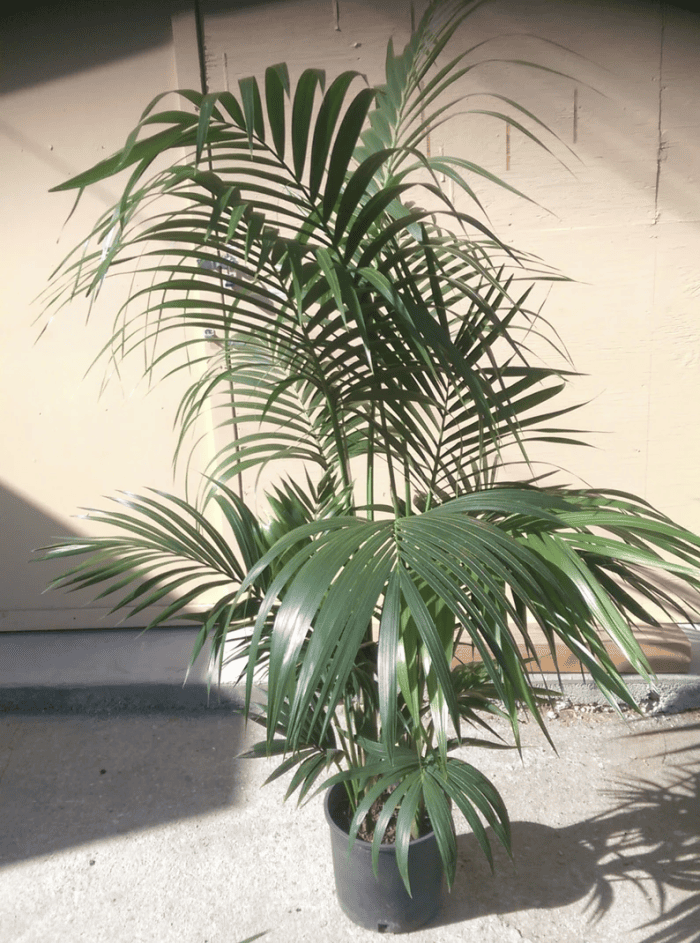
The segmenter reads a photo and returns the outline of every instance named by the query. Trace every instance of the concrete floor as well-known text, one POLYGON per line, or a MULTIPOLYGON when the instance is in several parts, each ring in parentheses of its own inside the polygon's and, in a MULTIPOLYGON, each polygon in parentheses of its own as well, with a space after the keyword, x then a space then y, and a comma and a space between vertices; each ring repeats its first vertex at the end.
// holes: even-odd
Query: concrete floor
MULTIPOLYGON (((261 932, 263 941, 363 941, 378 937, 347 922, 334 897, 329 841, 320 796, 301 808, 282 802, 287 779, 261 787, 271 767, 266 761, 236 760, 236 754, 256 737, 230 706, 213 710, 141 704, 127 696, 104 707, 57 702, 52 709, 6 710, 0 717, 0 940, 10 943, 72 943, 100 940, 110 943, 234 943, 261 932)), ((457 882, 433 924, 411 935, 417 941, 476 943, 685 943, 700 939, 700 712, 624 720, 592 708, 562 711, 550 720, 556 755, 531 723, 525 727, 523 762, 516 753, 483 751, 469 757, 492 778, 506 800, 513 824, 515 863, 499 853, 496 876, 491 875, 463 821, 457 821, 459 856, 457 882)))

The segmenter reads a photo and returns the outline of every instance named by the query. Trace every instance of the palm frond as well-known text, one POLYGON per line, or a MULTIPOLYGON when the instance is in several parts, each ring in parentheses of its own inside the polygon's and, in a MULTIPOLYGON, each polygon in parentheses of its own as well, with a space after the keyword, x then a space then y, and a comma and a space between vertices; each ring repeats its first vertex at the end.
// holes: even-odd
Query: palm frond
MULTIPOLYGON (((541 629, 553 654, 560 640, 571 649, 611 703, 634 703, 603 642, 611 637, 643 679, 654 680, 631 627, 664 611, 692 621, 681 599, 662 580, 669 573, 693 594, 700 590, 700 540, 631 495, 544 486, 529 457, 534 443, 581 444, 557 398, 574 374, 555 332, 532 303, 532 283, 560 277, 536 258, 504 243, 484 221, 475 181, 518 191, 467 158, 428 154, 428 136, 472 96, 467 83, 483 59, 481 42, 443 62, 444 49, 483 1, 432 0, 403 52, 388 46, 385 85, 371 90, 354 71, 327 80, 322 70, 307 69, 293 86, 283 63, 240 81, 238 94, 180 91, 176 108, 154 98, 120 151, 55 189, 81 191, 98 181, 124 174, 122 196, 56 270, 44 299, 50 315, 84 295, 93 309, 105 277, 129 286, 101 355, 114 365, 138 352, 152 381, 190 371, 177 413, 177 458, 207 415, 220 439, 196 504, 160 492, 122 498, 120 510, 90 511, 91 519, 116 530, 117 536, 67 539, 44 549, 45 558, 65 560, 69 567, 53 586, 97 590, 119 611, 136 615, 158 605, 152 626, 189 614, 200 627, 192 660, 207 646, 212 675, 229 659, 242 659, 248 716, 265 726, 265 739, 252 752, 282 757, 273 776, 290 775, 288 795, 344 782, 353 803, 352 837, 376 798, 386 797, 372 840, 375 860, 388 822, 395 816, 399 868, 408 887, 407 847, 420 815, 428 812, 450 882, 457 864, 449 801, 464 814, 490 861, 490 831, 509 848, 508 815, 496 790, 476 768, 448 754, 456 745, 503 747, 487 722, 495 714, 508 718, 518 746, 518 710, 525 704, 545 731, 541 691, 532 685, 532 625, 541 629), (258 519, 232 487, 235 478, 256 484, 270 473, 267 519, 258 519), (461 638, 470 641, 482 666, 453 669, 454 650, 461 638), (548 347, 561 367, 544 365, 535 351, 548 347), (254 705, 254 686, 264 676, 267 701, 254 705), (442 174, 458 186, 454 201, 440 184, 442 174), (503 485, 512 466, 519 469, 519 484, 503 485)), ((470 110, 505 121, 550 152, 543 123, 514 100, 496 94, 497 106, 470 110)))

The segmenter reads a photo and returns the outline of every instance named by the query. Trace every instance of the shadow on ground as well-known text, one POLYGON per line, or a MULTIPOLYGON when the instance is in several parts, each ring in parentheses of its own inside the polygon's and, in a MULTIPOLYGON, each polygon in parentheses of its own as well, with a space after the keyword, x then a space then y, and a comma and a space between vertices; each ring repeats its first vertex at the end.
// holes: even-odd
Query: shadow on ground
POLYGON ((683 943, 696 938, 700 924, 700 765, 696 762, 670 770, 663 784, 642 778, 627 778, 610 790, 611 808, 602 814, 560 829, 533 822, 514 822, 512 826, 514 857, 512 863, 500 849, 495 850, 496 870, 492 875, 473 834, 458 836, 458 870, 455 884, 436 923, 458 923, 477 917, 538 909, 556 909, 582 900, 586 916, 593 925, 609 911, 622 882, 634 884, 640 895, 640 915, 651 905, 658 915, 645 923, 640 918, 638 943, 683 943))
POLYGON ((235 755, 242 747, 243 719, 231 710, 186 713, 142 712, 88 715, 70 712, 16 716, 5 714, 0 720, 0 806, 3 825, 0 835, 0 867, 81 844, 211 812, 236 803, 239 785, 235 773, 235 755))

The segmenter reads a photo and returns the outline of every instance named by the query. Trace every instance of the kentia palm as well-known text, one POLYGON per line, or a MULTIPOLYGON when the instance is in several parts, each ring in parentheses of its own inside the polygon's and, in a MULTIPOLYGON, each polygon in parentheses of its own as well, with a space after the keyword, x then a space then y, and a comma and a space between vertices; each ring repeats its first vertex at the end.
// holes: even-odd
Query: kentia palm
MULTIPOLYGON (((554 401, 566 382, 567 372, 529 364, 526 342, 533 331, 546 330, 509 272, 538 274, 531 259, 500 242, 478 219, 457 209, 439 182, 447 176, 478 205, 465 175, 507 185, 468 161, 425 155, 420 148, 429 132, 449 116, 444 94, 473 67, 472 49, 437 67, 445 45, 479 3, 433 2, 401 56, 388 49, 386 86, 352 92, 362 77, 344 72, 326 88, 322 70, 306 70, 292 89, 285 65, 267 68, 262 89, 254 78, 242 80, 239 94, 181 92, 191 108, 157 112, 161 97, 152 102, 121 152, 55 189, 80 189, 132 167, 119 204, 99 221, 91 235, 95 250, 76 249, 55 275, 48 306, 58 308, 83 293, 93 297, 106 274, 149 273, 150 288, 131 292, 114 325, 112 356, 154 349, 148 369, 200 364, 204 372, 183 397, 178 415, 182 442, 203 409, 222 396, 230 407, 221 425, 232 434, 209 470, 199 505, 159 493, 119 499, 125 510, 90 514, 118 528, 118 537, 63 541, 45 551, 50 558, 84 557, 53 585, 78 588, 107 584, 101 595, 120 592, 115 608, 137 612, 179 594, 152 624, 162 624, 214 589, 220 596, 202 617, 196 653, 211 641, 211 665, 221 664, 227 638, 246 663, 246 709, 267 728, 257 753, 282 755, 277 775, 294 769, 288 793, 345 781, 355 810, 352 836, 377 798, 386 798, 374 837, 375 852, 394 810, 399 868, 406 884, 409 839, 425 809, 433 826, 449 883, 454 880, 457 855, 450 804, 463 812, 490 860, 486 822, 509 848, 508 814, 492 784, 453 748, 499 744, 497 740, 464 736, 465 721, 490 732, 483 715, 504 712, 518 741, 518 706, 525 704, 545 729, 518 639, 528 641, 528 624, 569 645, 610 700, 632 701, 600 638, 608 633, 644 679, 651 674, 629 626, 658 612, 689 619, 657 574, 670 573, 697 590, 700 540, 633 496, 543 486, 538 480, 496 484, 514 450, 526 469, 530 442, 571 442, 554 401), (259 522, 232 487, 237 478, 263 469, 281 469, 266 526, 259 522), (455 647, 461 638, 472 641, 482 667, 452 670, 455 647), (229 531, 221 534, 205 515, 210 502, 220 506, 229 531), (176 163, 146 180, 151 163, 172 151, 176 163), (254 706, 253 683, 263 673, 268 702, 254 706), (289 461, 302 462, 309 475, 283 477, 289 461), (201 337, 214 330, 218 354, 201 337)), ((510 125, 520 126, 516 105, 509 102, 510 125)))

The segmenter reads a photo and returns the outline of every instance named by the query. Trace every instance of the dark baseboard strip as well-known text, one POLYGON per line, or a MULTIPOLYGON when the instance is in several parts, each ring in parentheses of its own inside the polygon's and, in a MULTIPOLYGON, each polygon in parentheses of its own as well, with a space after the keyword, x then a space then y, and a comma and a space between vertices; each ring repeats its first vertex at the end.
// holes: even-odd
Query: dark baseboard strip
MULTIPOLYGON (((242 711, 245 687, 238 685, 213 686, 208 695, 205 684, 143 684, 66 686, 14 686, 0 687, 0 714, 32 715, 65 714, 108 715, 153 713, 186 714, 221 712, 229 713, 242 711)), ((700 676, 696 675, 659 676, 655 692, 644 682, 628 678, 627 682, 634 699, 647 710, 663 713, 673 713, 700 709, 700 676)), ((604 700, 593 682, 578 675, 562 675, 559 679, 551 674, 538 678, 538 683, 552 690, 561 690, 563 696, 575 704, 605 704, 604 700)))
POLYGON ((230 712, 240 710, 243 702, 243 693, 239 687, 227 686, 213 687, 208 695, 206 685, 194 684, 184 686, 171 684, 127 684, 121 685, 0 687, 0 713, 31 714, 80 714, 177 713, 190 713, 220 711, 230 712))

